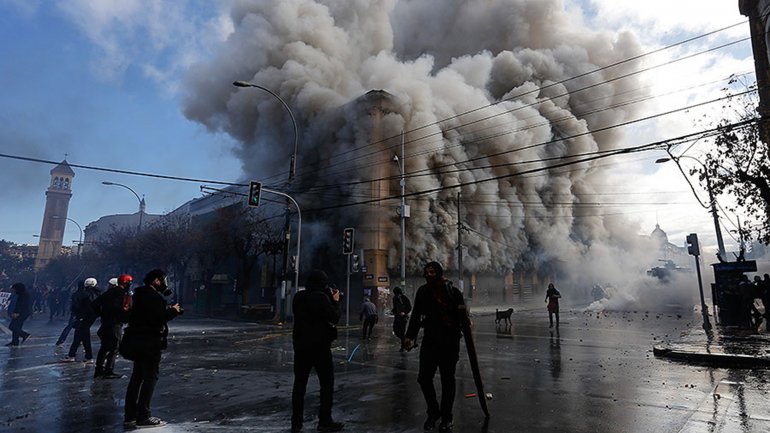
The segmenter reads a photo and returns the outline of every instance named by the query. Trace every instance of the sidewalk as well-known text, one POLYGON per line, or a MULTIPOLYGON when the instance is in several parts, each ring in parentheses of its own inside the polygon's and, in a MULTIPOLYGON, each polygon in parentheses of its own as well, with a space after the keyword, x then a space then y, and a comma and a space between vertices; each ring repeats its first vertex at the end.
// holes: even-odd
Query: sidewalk
POLYGON ((735 367, 739 368, 766 367, 770 366, 770 333, 753 331, 736 327, 714 326, 712 330, 708 333, 701 328, 697 328, 683 332, 678 340, 659 344, 653 347, 653 352, 655 356, 711 365, 719 367, 735 367))

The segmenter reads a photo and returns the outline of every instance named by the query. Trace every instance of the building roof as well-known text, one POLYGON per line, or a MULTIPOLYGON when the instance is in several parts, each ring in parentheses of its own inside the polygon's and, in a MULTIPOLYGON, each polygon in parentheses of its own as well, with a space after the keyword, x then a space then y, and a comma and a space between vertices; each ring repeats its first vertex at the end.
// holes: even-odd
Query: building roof
POLYGON ((50 171, 51 175, 58 174, 64 174, 72 176, 75 176, 75 173, 65 159, 59 164, 50 171))

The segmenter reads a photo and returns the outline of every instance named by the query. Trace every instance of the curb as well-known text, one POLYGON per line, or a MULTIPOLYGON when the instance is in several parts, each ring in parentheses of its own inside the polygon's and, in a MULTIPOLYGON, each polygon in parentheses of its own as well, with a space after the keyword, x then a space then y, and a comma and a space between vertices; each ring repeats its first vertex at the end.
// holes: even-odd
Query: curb
POLYGON ((693 352, 678 351, 667 347, 653 346, 653 354, 657 357, 663 357, 671 359, 718 366, 742 368, 763 367, 770 367, 770 359, 746 355, 734 354, 711 353, 693 352))

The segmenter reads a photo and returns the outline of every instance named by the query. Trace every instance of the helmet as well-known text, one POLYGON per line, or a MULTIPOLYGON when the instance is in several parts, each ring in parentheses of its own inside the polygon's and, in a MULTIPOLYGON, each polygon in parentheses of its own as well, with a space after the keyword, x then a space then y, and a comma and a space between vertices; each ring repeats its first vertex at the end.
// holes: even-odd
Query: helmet
POLYGON ((108 282, 109 285, 112 286, 117 286, 118 284, 118 279, 116 278, 111 278, 108 282))
POLYGON ((127 274, 121 274, 117 279, 117 284, 121 285, 126 284, 130 284, 133 282, 133 278, 131 275, 127 274))
POLYGON ((97 285, 97 281, 95 278, 91 277, 89 278, 87 278, 84 282, 84 286, 87 287, 96 287, 97 285))

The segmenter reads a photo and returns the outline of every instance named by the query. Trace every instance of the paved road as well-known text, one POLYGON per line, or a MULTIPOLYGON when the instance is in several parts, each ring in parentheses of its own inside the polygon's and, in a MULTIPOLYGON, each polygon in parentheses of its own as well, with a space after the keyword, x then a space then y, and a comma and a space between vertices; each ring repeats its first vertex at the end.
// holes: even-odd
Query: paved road
MULTIPOLYGON (((698 318, 690 312, 659 314, 653 312, 599 313, 563 311, 560 330, 550 330, 544 310, 515 312, 512 327, 495 326, 493 315, 476 315, 476 342, 486 389, 494 398, 488 402, 492 416, 486 423, 475 398, 464 398, 475 390, 465 353, 461 353, 455 407, 455 432, 749 432, 770 431, 770 414, 767 409, 768 369, 720 369, 655 358, 652 353, 653 344, 679 337, 682 332, 698 326, 698 318)), ((184 316, 171 323, 172 339, 161 366, 161 376, 153 404, 154 414, 170 422, 168 426, 150 431, 167 432, 288 432, 292 375, 290 328, 198 318, 184 316)), ((27 327, 34 335, 21 349, 0 348, 0 432, 122 432, 122 406, 127 379, 93 380, 93 367, 80 363, 59 363, 53 343, 64 322, 49 323, 37 318, 27 327)), ((420 432, 425 408, 416 380, 417 352, 399 353, 387 319, 377 325, 375 339, 361 345, 358 326, 342 332, 334 349, 336 378, 334 415, 351 432, 420 432)), ((306 407, 306 431, 314 431, 317 405, 317 382, 312 377, 306 407)), ((117 371, 129 375, 130 363, 119 359, 117 371)))

